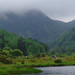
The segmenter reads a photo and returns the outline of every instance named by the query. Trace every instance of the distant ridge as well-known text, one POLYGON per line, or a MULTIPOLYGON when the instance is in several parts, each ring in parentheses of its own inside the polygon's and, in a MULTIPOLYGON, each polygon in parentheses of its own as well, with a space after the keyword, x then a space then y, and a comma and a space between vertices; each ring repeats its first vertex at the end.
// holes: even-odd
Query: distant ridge
POLYGON ((75 52, 75 26, 69 30, 61 36, 56 40, 52 42, 49 44, 50 50, 53 49, 57 51, 58 53, 62 52, 60 53, 64 53, 68 51, 73 52, 75 52))
POLYGON ((5 29, 10 32, 12 32, 23 37, 35 39, 37 39, 37 40, 48 44, 49 43, 60 36, 62 35, 60 34, 62 34, 66 31, 65 28, 64 28, 58 23, 54 20, 51 19, 43 13, 41 11, 37 10, 31 10, 27 12, 23 15, 20 15, 20 16, 13 13, 10 13, 6 14, 7 18, 7 20, 5 19, 0 18, 0 28, 5 29))

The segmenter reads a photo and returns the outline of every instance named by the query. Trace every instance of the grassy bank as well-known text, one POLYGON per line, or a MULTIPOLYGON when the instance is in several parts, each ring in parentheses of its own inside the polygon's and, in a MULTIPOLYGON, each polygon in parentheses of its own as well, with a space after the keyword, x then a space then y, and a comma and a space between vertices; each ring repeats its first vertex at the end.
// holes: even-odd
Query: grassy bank
MULTIPOLYGON (((11 59, 13 63, 14 64, 10 64, 10 66, 8 63, 8 65, 0 63, 0 75, 6 75, 17 74, 21 74, 34 73, 38 73, 43 71, 39 70, 32 68, 33 67, 40 67, 53 66, 64 66, 75 65, 75 58, 71 57, 67 57, 59 58, 54 59, 48 56, 45 57, 39 58, 33 58, 29 57, 31 58, 22 57, 18 57, 14 59, 15 58, 11 58, 11 59), (61 60, 61 62, 60 62, 56 60, 61 60), (55 62, 56 61, 58 62, 55 62)), ((9 59, 10 61, 10 58, 6 58, 9 59)))
POLYGON ((17 65, 6 65, 2 64, 4 65, 0 65, 0 75, 5 75, 18 74, 23 74, 36 73, 42 72, 42 71, 37 69, 24 67, 20 65, 21 66, 17 65))
POLYGON ((53 66, 62 66, 75 65, 75 58, 71 57, 66 57, 54 59, 49 57, 44 57, 40 58, 36 58, 28 59, 20 58, 22 59, 17 58, 16 60, 14 59, 13 58, 13 63, 19 64, 25 66, 26 67, 30 66, 28 67, 40 67, 53 66), (58 59, 59 59, 63 62, 59 63, 61 62, 55 63, 54 61, 58 59), (22 63, 23 60, 24 62, 24 64, 20 64, 22 63))

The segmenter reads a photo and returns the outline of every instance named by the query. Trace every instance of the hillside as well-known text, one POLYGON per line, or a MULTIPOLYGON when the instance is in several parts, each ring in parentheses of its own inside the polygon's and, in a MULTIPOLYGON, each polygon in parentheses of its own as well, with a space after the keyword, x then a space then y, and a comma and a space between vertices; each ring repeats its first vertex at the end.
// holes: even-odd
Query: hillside
POLYGON ((61 21, 55 20, 55 22, 59 24, 62 28, 66 30, 66 31, 75 26, 75 20, 73 20, 69 22, 66 23, 61 21))
POLYGON ((32 55, 36 54, 45 53, 45 55, 48 50, 48 46, 45 44, 40 42, 40 43, 36 41, 38 40, 33 40, 30 38, 23 38, 15 34, 8 32, 5 30, 0 29, 0 49, 2 49, 6 47, 7 47, 13 50, 18 49, 20 49, 23 53, 25 55, 32 55))
POLYGON ((3 18, 0 19, 0 28, 5 29, 8 31, 12 32, 23 37, 29 38, 36 39, 39 41, 46 43, 49 43, 53 40, 57 38, 62 35, 65 31, 65 29, 64 29, 57 23, 53 20, 51 19, 43 13, 41 11, 37 10, 31 10, 22 15, 18 15, 13 13, 8 13, 6 14, 6 18, 5 19, 3 18))
POLYGON ((65 33, 56 40, 50 43, 49 45, 50 49, 54 49, 55 50, 59 53, 59 52, 64 53, 68 51, 73 52, 75 52, 75 27, 72 28, 65 33))

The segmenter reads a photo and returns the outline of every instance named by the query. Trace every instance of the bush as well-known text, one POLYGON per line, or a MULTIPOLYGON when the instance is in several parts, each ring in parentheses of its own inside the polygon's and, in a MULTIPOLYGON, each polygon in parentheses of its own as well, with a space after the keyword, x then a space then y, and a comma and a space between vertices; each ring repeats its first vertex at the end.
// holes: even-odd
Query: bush
POLYGON ((47 56, 43 53, 42 54, 38 54, 33 56, 35 58, 39 58, 47 56))
POLYGON ((23 64, 24 64, 24 60, 20 63, 23 64))
POLYGON ((5 64, 12 64, 13 62, 12 61, 5 58, 6 57, 1 57, 0 55, 0 62, 4 63, 5 64))
POLYGON ((75 56, 72 57, 75 58, 75 56))
POLYGON ((9 56, 9 51, 7 50, 2 50, 1 54, 9 56))
POLYGON ((39 58, 40 56, 40 54, 36 54, 38 55, 34 55, 33 58, 39 58))
POLYGON ((58 63, 62 63, 62 60, 61 59, 57 59, 53 62, 58 63))
POLYGON ((8 47, 4 47, 3 50, 8 50, 8 51, 12 48, 8 47))
POLYGON ((43 54, 40 54, 40 57, 45 57, 47 55, 43 54))
POLYGON ((62 54, 58 57, 64 57, 66 56, 62 54))
POLYGON ((23 54, 23 52, 22 51, 18 49, 13 49, 15 50, 10 50, 9 53, 13 56, 22 56, 23 54))
POLYGON ((2 49, 0 47, 0 52, 2 52, 2 49))

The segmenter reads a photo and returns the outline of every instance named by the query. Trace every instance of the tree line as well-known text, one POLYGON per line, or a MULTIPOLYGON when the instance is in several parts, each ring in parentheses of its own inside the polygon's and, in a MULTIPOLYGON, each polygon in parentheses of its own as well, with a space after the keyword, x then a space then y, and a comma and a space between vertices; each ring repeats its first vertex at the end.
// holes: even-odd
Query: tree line
POLYGON ((13 33, 8 32, 5 30, 0 29, 0 48, 2 49, 6 47, 8 47, 9 50, 9 47, 11 51, 9 52, 12 54, 13 54, 15 49, 18 49, 22 51, 24 53, 22 54, 26 56, 27 55, 32 55, 36 54, 45 53, 45 55, 48 50, 48 48, 47 44, 41 43, 43 42, 38 42, 36 39, 26 38, 21 37, 13 33), (13 51, 12 52, 12 50, 13 50, 13 51))

